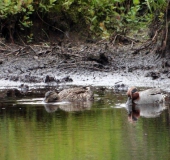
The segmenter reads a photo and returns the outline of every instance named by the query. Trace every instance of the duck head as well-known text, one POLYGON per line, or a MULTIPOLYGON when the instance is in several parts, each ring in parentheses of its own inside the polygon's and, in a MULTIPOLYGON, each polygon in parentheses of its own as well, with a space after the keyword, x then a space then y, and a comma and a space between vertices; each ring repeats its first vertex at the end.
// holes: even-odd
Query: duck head
POLYGON ((48 103, 51 102, 55 102, 59 100, 60 98, 58 94, 56 92, 52 91, 49 91, 45 93, 45 95, 44 102, 48 103))
POLYGON ((127 102, 125 103, 128 105, 132 105, 134 100, 138 99, 139 97, 139 93, 136 87, 133 87, 129 88, 126 94, 127 94, 128 98, 127 102))

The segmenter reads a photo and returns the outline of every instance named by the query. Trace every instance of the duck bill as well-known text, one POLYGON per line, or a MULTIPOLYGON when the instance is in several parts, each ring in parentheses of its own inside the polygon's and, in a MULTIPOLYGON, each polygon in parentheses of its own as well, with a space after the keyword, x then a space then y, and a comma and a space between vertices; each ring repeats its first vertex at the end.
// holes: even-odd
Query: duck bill
POLYGON ((126 104, 127 105, 132 105, 133 103, 132 102, 132 98, 130 97, 128 97, 126 104))

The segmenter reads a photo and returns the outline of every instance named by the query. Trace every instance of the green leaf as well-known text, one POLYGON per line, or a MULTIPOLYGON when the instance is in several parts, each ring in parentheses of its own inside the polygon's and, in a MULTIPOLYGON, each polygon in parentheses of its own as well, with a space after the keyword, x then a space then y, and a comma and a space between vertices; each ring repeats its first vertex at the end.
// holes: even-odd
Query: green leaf
POLYGON ((146 0, 147 5, 151 13, 152 13, 152 12, 149 0, 146 0))
POLYGON ((133 0, 133 4, 136 5, 140 3, 140 1, 138 0, 133 0))
POLYGON ((92 18, 91 21, 92 22, 94 22, 96 20, 97 16, 96 16, 92 18))

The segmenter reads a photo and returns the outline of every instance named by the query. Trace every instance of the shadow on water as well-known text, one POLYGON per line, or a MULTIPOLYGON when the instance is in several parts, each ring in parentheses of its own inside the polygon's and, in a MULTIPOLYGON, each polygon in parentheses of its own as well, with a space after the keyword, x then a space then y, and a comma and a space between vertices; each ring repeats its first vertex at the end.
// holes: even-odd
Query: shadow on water
POLYGON ((94 90, 95 94, 94 102, 79 102, 75 103, 65 102, 61 102, 46 104, 43 101, 43 96, 28 96, 17 99, 6 99, 0 102, 0 140, 1 138, 0 148, 1 152, 0 159, 12 160, 21 160, 40 159, 47 160, 52 159, 72 160, 79 159, 84 160, 88 159, 95 160, 101 160, 105 159, 109 160, 118 159, 136 160, 151 159, 165 159, 170 156, 169 149, 170 151, 170 121, 169 106, 159 105, 127 106, 125 105, 127 98, 124 92, 116 93, 111 90, 100 88, 94 90))

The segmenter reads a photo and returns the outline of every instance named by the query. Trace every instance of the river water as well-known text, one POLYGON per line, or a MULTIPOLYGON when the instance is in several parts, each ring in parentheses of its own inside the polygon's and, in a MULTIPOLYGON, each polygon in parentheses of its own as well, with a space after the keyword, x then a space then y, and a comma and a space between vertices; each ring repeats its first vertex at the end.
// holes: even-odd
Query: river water
POLYGON ((26 97, 22 99, 17 99, 13 100, 9 99, 0 103, 0 159, 3 160, 120 160, 124 159, 129 160, 144 160, 159 160, 168 159, 170 156, 170 117, 168 107, 162 105, 158 106, 140 106, 132 111, 125 106, 126 98, 125 93, 115 93, 111 90, 104 90, 100 88, 95 90, 95 100, 91 103, 72 103, 64 102, 46 105, 42 102, 42 98, 32 97, 26 97))

